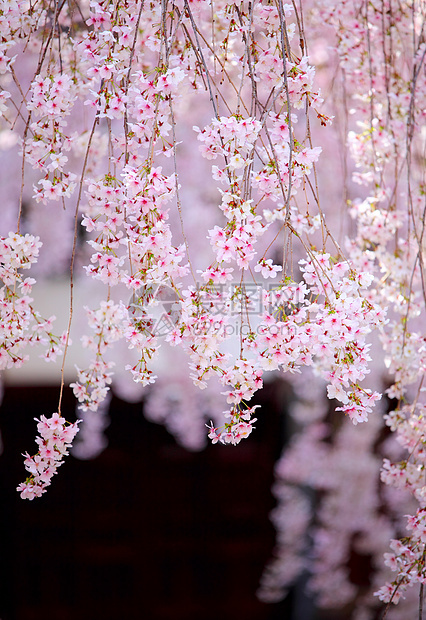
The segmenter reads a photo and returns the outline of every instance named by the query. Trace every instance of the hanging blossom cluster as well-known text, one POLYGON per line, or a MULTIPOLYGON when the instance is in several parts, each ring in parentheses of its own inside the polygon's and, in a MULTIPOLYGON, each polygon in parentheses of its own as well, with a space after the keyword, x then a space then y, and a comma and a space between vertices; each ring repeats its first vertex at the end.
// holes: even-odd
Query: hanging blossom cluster
POLYGON ((18 490, 23 498, 32 500, 36 497, 40 497, 51 483, 51 479, 57 472, 57 468, 63 464, 63 458, 68 454, 68 450, 71 446, 74 438, 78 431, 78 422, 70 424, 62 417, 58 413, 54 413, 49 419, 42 415, 38 421, 37 428, 40 436, 35 439, 39 447, 39 451, 33 457, 26 453, 24 464, 26 469, 30 475, 25 482, 18 485, 18 490))
POLYGON ((398 573, 398 578, 392 583, 388 583, 380 588, 377 593, 381 600, 390 601, 397 604, 407 588, 417 584, 424 584, 426 579, 424 559, 426 536, 426 510, 422 509, 418 509, 415 515, 409 516, 406 528, 408 532, 407 537, 400 540, 391 540, 390 545, 392 553, 385 553, 385 564, 394 572, 398 573))
POLYGON ((336 116, 348 129, 350 156, 342 172, 352 169, 352 180, 345 177, 342 192, 348 203, 348 211, 356 226, 356 234, 346 240, 345 248, 355 267, 368 272, 373 279, 366 298, 382 308, 388 307, 388 322, 383 328, 374 355, 380 355, 383 367, 375 369, 376 378, 390 385, 387 392, 393 410, 384 416, 387 431, 371 422, 368 444, 384 456, 381 479, 388 487, 379 488, 376 458, 367 465, 367 456, 363 456, 363 477, 358 476, 360 463, 341 478, 342 466, 335 463, 344 436, 347 463, 357 452, 363 433, 344 424, 333 431, 327 407, 309 419, 304 410, 306 394, 300 391, 300 402, 293 412, 303 429, 277 466, 277 483, 275 491, 279 504, 273 516, 278 532, 276 556, 263 575, 260 596, 266 600, 278 600, 304 569, 311 573, 310 587, 318 596, 318 603, 325 608, 352 606, 354 618, 376 618, 378 611, 371 594, 388 605, 386 612, 388 618, 414 617, 423 595, 424 573, 424 543, 422 533, 425 505, 424 469, 424 375, 425 369, 424 224, 425 203, 424 168, 424 129, 426 96, 424 31, 426 15, 423 4, 386 2, 331 2, 320 0, 310 4, 304 24, 313 25, 319 36, 330 40, 331 32, 335 33, 335 57, 341 68, 341 89, 335 89, 333 94, 336 116), (348 567, 360 554, 371 566, 371 576, 367 587, 362 588, 348 567), (314 515, 303 490, 307 485, 319 491, 319 508, 314 515), (299 516, 296 534, 292 506, 285 502, 288 493, 301 495, 295 510, 299 516), (359 516, 343 491, 343 484, 351 490, 364 511, 359 516), (307 565, 302 558, 309 552, 316 560, 307 565), (303 468, 300 463, 303 455, 313 455, 303 468), (307 548, 308 532, 313 536, 313 549, 307 548), (389 609, 389 603, 399 603, 397 609, 389 609), (351 515, 344 516, 349 505, 353 508, 351 515), (282 540, 292 540, 291 545, 281 544, 282 540), (390 537, 392 553, 387 551, 390 537))
POLYGON ((83 411, 96 411, 107 395, 112 380, 114 361, 105 361, 103 355, 106 349, 114 342, 123 337, 122 326, 123 319, 127 314, 122 304, 115 304, 110 300, 102 302, 99 310, 93 311, 85 307, 88 317, 89 324, 93 331, 93 335, 83 338, 82 345, 95 353, 93 360, 87 369, 83 370, 77 368, 78 382, 70 384, 79 403, 79 408, 83 411))
POLYGON ((57 355, 62 353, 65 335, 55 336, 52 331, 52 325, 55 319, 53 315, 48 319, 43 319, 39 312, 34 309, 30 295, 36 280, 30 277, 23 277, 22 270, 28 270, 37 260, 41 243, 38 237, 28 234, 9 233, 8 237, 0 237, 0 277, 3 284, 0 289, 0 328, 1 332, 0 345, 0 370, 15 367, 19 368, 28 359, 27 348, 36 344, 41 344, 45 346, 45 352, 43 356, 46 361, 55 361, 57 355))
POLYGON ((222 379, 236 387, 227 392, 227 401, 233 405, 228 415, 231 419, 220 434, 212 427, 209 435, 215 442, 236 443, 251 430, 247 425, 254 408, 247 409, 242 414, 240 402, 251 397, 262 374, 255 371, 255 358, 261 370, 281 370, 285 372, 294 372, 302 366, 313 366, 316 372, 328 380, 328 397, 340 400, 342 405, 337 409, 345 412, 354 424, 365 421, 375 402, 380 398, 380 394, 361 387, 360 383, 368 372, 367 364, 370 359, 364 337, 370 330, 383 323, 383 311, 355 294, 361 286, 370 284, 367 274, 345 277, 348 267, 346 263, 331 264, 329 254, 320 254, 312 261, 302 261, 301 269, 306 283, 278 285, 268 293, 264 293, 263 302, 271 311, 263 314, 256 332, 249 332, 243 339, 243 344, 254 361, 237 362, 233 368, 226 371, 222 379), (321 272, 327 279, 323 289, 314 264, 321 265, 321 272), (311 299, 315 294, 315 304, 311 299))
POLYGON ((400 539, 392 539, 390 545, 392 552, 384 554, 385 564, 396 574, 394 578, 378 589, 375 594, 383 601, 396 604, 407 595, 407 589, 424 584, 426 571, 424 555, 425 551, 425 536, 424 532, 425 522, 426 488, 424 474, 426 463, 425 445, 426 445, 425 407, 424 403, 418 402, 413 405, 403 405, 385 416, 386 423, 392 431, 396 433, 396 440, 402 448, 401 453, 406 458, 398 462, 391 462, 389 458, 384 458, 381 474, 381 481, 393 488, 409 494, 416 500, 417 508, 414 514, 404 514, 405 528, 408 534, 400 539))
MULTIPOLYGON (((41 2, 34 8, 18 2, 9 6, 2 22, 5 59, 2 66, 11 91, 4 117, 14 130, 22 129, 21 150, 25 169, 33 168, 35 202, 75 208, 76 230, 72 270, 87 257, 85 275, 105 285, 105 298, 98 308, 87 308, 91 333, 82 342, 94 355, 87 368, 81 368, 72 387, 83 410, 95 410, 107 395, 112 378, 111 346, 118 341, 126 341, 131 357, 126 366, 135 381, 145 387, 155 380, 152 364, 161 344, 179 345, 189 356, 189 372, 195 384, 203 389, 212 375, 218 377, 229 405, 222 425, 210 425, 209 438, 234 445, 250 434, 255 420, 250 398, 262 385, 265 370, 297 371, 306 364, 327 378, 329 396, 340 400, 342 410, 355 424, 365 420, 379 394, 360 386, 368 370, 368 333, 384 323, 384 310, 367 297, 369 275, 346 260, 331 235, 319 206, 318 191, 309 179, 322 150, 311 142, 310 121, 326 126, 330 120, 318 109, 323 100, 314 84, 315 72, 305 53, 300 18, 288 4, 208 2, 135 2, 128 0, 114 4, 96 1, 81 5, 79 13, 66 3, 52 12, 41 2), (205 232, 211 248, 208 266, 193 264, 185 230, 194 205, 185 204, 185 190, 180 183, 180 124, 187 113, 187 101, 205 100, 211 116, 193 129, 202 157, 213 162, 210 183, 216 194, 217 224, 205 232), (42 50, 29 83, 20 83, 13 66, 31 53, 37 39, 42 50), (165 308, 162 319, 170 326, 163 341, 156 318, 159 287, 173 292, 174 311, 165 308), (293 238, 302 261, 295 273, 290 250, 293 238), (19 40, 24 48, 12 58, 9 53, 19 40), (79 238, 87 240, 86 248, 80 248, 79 238)), ((26 187, 23 171, 20 204, 26 187)), ((5 352, 10 351, 10 339, 4 339, 5 352)))
MULTIPOLYGON (((329 379, 329 395, 341 399, 342 409, 356 423, 364 420, 379 395, 359 386, 367 371, 368 351, 365 336, 384 321, 384 311, 365 298, 368 277, 341 258, 341 251, 334 245, 335 259, 326 250, 328 231, 321 211, 312 215, 307 204, 304 211, 297 207, 296 196, 305 189, 321 148, 312 146, 306 112, 313 108, 322 125, 329 119, 316 109, 322 103, 307 56, 297 54, 295 9, 288 5, 215 3, 215 31, 211 34, 211 3, 175 2, 166 7, 157 3, 122 2, 115 6, 92 1, 83 20, 67 6, 57 7, 55 15, 30 10, 25 28, 5 19, 3 40, 29 40, 40 34, 41 23, 56 22, 42 41, 43 53, 27 90, 21 86, 13 96, 26 111, 26 119, 14 118, 10 107, 8 120, 14 124, 23 123, 22 153, 25 165, 31 165, 39 176, 35 186, 35 201, 59 201, 64 207, 72 195, 92 253, 85 274, 106 285, 107 296, 98 309, 88 310, 92 333, 82 343, 96 354, 87 368, 78 370, 78 380, 71 385, 82 408, 95 410, 110 389, 112 361, 107 359, 111 343, 125 338, 135 360, 127 365, 135 381, 145 386, 154 380, 151 362, 159 347, 152 309, 158 303, 151 289, 162 285, 175 292, 178 309, 166 339, 173 345, 180 344, 189 355, 191 378, 201 388, 213 374, 219 377, 230 405, 223 428, 210 427, 211 439, 234 444, 251 432, 254 408, 246 404, 261 385, 265 370, 296 370, 302 365, 311 365, 329 379), (213 255, 209 267, 199 270, 201 283, 193 280, 196 271, 189 259, 184 207, 179 180, 178 119, 184 112, 183 95, 200 97, 207 90, 215 118, 201 129, 195 127, 202 156, 214 162, 211 181, 219 185, 219 224, 207 232, 213 255), (288 243, 292 236, 309 258, 300 264, 301 282, 289 275, 288 243), (82 170, 77 167, 83 141, 73 131, 83 103, 88 123, 78 131, 85 141, 82 170), (259 325, 252 325, 254 312, 248 288, 254 284, 262 307, 259 325), (265 254, 278 244, 285 248, 281 265, 265 254), (230 327, 237 328, 236 346, 240 353, 229 352, 230 327), (314 233, 322 233, 323 251, 315 251, 311 248, 314 233), (182 230, 172 230, 171 210, 178 210, 182 230), (264 285, 264 279, 276 280, 281 272, 281 283, 273 289, 264 285), (252 274, 259 273, 263 280, 258 283, 252 274), (180 233, 184 242, 172 241, 180 233), (92 143, 98 161, 93 162, 92 143)), ((4 68, 14 75, 12 59, 4 68)), ((15 11, 22 12, 25 6, 16 3, 15 11)), ((311 183, 314 203, 319 199, 311 183)))

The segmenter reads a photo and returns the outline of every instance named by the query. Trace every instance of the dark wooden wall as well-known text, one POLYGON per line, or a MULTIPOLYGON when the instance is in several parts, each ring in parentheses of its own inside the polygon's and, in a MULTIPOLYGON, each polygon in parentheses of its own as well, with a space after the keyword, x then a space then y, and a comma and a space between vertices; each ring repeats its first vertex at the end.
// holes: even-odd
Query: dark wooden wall
MULTIPOLYGON (((163 427, 147 422, 142 413, 142 405, 127 404, 114 397, 111 403, 111 424, 107 431, 110 446, 97 460, 82 462, 68 456, 45 496, 31 502, 20 499, 14 488, 26 477, 21 452, 35 452, 36 416, 52 414, 57 408, 58 388, 7 388, 0 410, 0 426, 3 432, 4 452, 0 458, 1 514, 1 581, 0 620, 205 620, 290 620, 292 597, 282 604, 266 605, 256 600, 255 593, 263 566, 272 553, 274 534, 268 515, 274 504, 270 491, 274 463, 280 451, 283 435, 283 386, 270 386, 263 390, 258 401, 263 403, 255 433, 237 447, 211 446, 201 453, 191 453, 176 445, 163 427)), ((75 418, 73 396, 66 391, 63 413, 71 421, 75 418)))

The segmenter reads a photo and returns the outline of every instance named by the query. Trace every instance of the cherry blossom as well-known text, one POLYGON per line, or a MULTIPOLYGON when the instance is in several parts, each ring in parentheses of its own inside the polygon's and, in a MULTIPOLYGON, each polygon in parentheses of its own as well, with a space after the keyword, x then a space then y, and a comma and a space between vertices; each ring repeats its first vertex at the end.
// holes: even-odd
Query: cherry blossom
POLYGON ((63 464, 63 458, 68 455, 68 450, 71 446, 73 440, 78 431, 78 421, 73 424, 69 424, 60 414, 55 413, 49 418, 43 416, 38 420, 37 429, 40 435, 36 438, 36 442, 39 446, 39 450, 36 455, 31 456, 26 453, 24 464, 26 469, 30 475, 25 482, 21 483, 17 488, 22 498, 31 500, 42 495, 51 483, 51 479, 57 472, 57 468, 63 464))
MULTIPOLYGON (((310 0, 303 6, 259 1, 82 2, 78 17, 69 3, 56 6, 12 0, 3 4, 0 21, 0 140, 14 159, 19 149, 12 196, 5 196, 6 230, 0 238, 0 370, 24 366, 32 346, 42 345, 44 360, 52 362, 71 346, 71 325, 79 311, 71 295, 69 322, 64 334, 53 333, 54 315, 44 318, 33 304, 43 265, 70 264, 70 289, 86 279, 104 290, 100 301, 84 300, 87 330, 78 344, 90 355, 70 383, 85 420, 98 430, 115 376, 126 370, 136 387, 146 391, 148 417, 164 423, 191 450, 206 440, 235 446, 251 435, 260 414, 251 400, 271 372, 287 378, 298 391, 307 369, 318 395, 298 402, 303 428, 277 466, 277 557, 267 570, 260 590, 262 598, 275 601, 305 567, 306 537, 313 516, 304 488, 310 486, 320 495, 312 537, 311 585, 322 607, 358 605, 361 618, 382 601, 409 605, 410 592, 424 579, 424 437, 426 345, 424 330, 424 124, 426 107, 424 9, 421 3, 310 0), (357 553, 369 548, 376 573, 367 605, 344 565, 356 537, 357 553), (329 429, 320 394, 333 401, 337 422, 329 429), (167 379, 167 366, 178 350, 180 378, 167 379), (348 511, 348 479, 360 499, 357 510, 348 511), (406 508, 397 507, 399 492, 410 498, 406 508), (379 457, 371 451, 376 443, 383 463, 379 485, 379 457), (380 392, 394 402, 387 413, 380 392), (189 386, 182 397, 178 385, 189 386), (46 244, 47 229, 55 231, 46 244)), ((38 422, 38 455, 24 457, 30 476, 18 489, 27 499, 43 494, 78 429, 63 420, 59 412, 38 422)))

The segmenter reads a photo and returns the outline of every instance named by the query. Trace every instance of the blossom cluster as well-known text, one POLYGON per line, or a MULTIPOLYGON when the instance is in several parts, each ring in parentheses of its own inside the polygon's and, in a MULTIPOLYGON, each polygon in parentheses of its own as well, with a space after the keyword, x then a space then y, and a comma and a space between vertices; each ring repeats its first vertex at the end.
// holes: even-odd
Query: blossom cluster
MULTIPOLYGON (((164 341, 188 353, 190 378, 202 389, 216 376, 229 406, 221 425, 215 417, 208 434, 213 441, 235 444, 251 433, 255 419, 250 399, 262 385, 265 371, 297 372, 308 365, 328 380, 328 396, 340 400, 340 408, 355 425, 366 420, 380 394, 360 385, 369 371, 369 334, 385 323, 385 312, 367 292, 371 279, 361 265, 346 259, 336 243, 331 254, 326 238, 331 238, 322 211, 309 205, 308 186, 314 205, 319 201, 312 181, 322 148, 313 144, 310 133, 310 110, 325 126, 330 119, 318 109, 322 102, 320 91, 314 83, 315 71, 303 46, 299 15, 290 4, 234 3, 215 1, 215 20, 212 26, 210 3, 175 2, 168 13, 157 3, 118 2, 115 6, 95 1, 84 7, 77 23, 69 5, 62 6, 40 62, 26 85, 12 91, 25 113, 21 150, 24 161, 33 167, 36 203, 59 201, 66 210, 73 197, 77 231, 81 218, 82 232, 75 236, 72 264, 86 262, 84 273, 105 287, 105 297, 97 309, 86 308, 91 335, 84 336, 81 343, 94 354, 86 369, 77 368, 77 380, 71 384, 82 411, 95 411, 106 397, 113 378, 112 346, 121 340, 130 350, 125 365, 135 382, 145 387, 154 381, 153 359, 160 353, 156 315, 159 303, 165 307, 163 317, 171 327, 164 341), (192 260, 186 232, 195 208, 181 185, 181 125, 189 102, 203 99, 213 109, 193 129, 203 158, 215 162, 211 169, 212 195, 201 208, 216 209, 214 223, 204 232, 211 245, 197 270, 192 260), (251 323, 251 301, 248 289, 256 278, 279 280, 274 291, 260 284, 261 296, 268 309, 251 323), (289 276, 290 248, 294 242, 300 275, 289 276), (163 304, 159 290, 174 291, 173 310, 163 304), (230 292, 217 287, 232 279, 240 284, 230 292), (197 288, 191 278, 200 272, 203 284, 197 288), (80 251, 79 237, 88 242, 80 251), (73 37, 63 34, 72 27, 73 37)), ((49 16, 39 11, 37 19, 49 29, 49 16)), ((32 35, 31 25, 22 31, 24 37, 32 35)), ((10 98, 5 97, 9 115, 12 110, 10 98)))
POLYGON ((69 424, 59 413, 55 413, 49 419, 42 415, 38 421, 37 429, 40 436, 36 438, 36 442, 39 446, 39 450, 36 455, 31 456, 27 453, 24 454, 25 458, 24 464, 26 469, 30 474, 26 481, 20 484, 17 488, 22 498, 31 500, 42 495, 50 484, 53 475, 57 473, 57 468, 63 464, 63 458, 68 454, 68 450, 71 446, 74 438, 78 431, 78 421, 73 424, 69 424))
POLYGON ((397 577, 393 582, 389 582, 382 586, 375 594, 383 602, 397 604, 401 598, 404 598, 407 588, 412 587, 417 584, 424 584, 426 580, 426 569, 424 556, 425 552, 426 532, 426 509, 418 509, 415 515, 409 516, 406 528, 410 533, 405 539, 399 540, 393 539, 390 541, 391 553, 384 553, 384 559, 385 563, 392 571, 397 573, 397 577))
MULTIPOLYGON (((424 144, 423 134, 426 86, 424 73, 425 49, 421 33, 424 26, 423 8, 389 2, 352 3, 345 0, 338 3, 322 0, 314 3, 309 19, 319 38, 330 40, 334 36, 334 53, 317 46, 319 66, 326 59, 329 65, 339 64, 342 89, 332 87, 336 116, 349 129, 347 137, 352 162, 345 156, 341 189, 356 227, 345 243, 345 251, 356 270, 368 272, 371 285, 364 298, 382 309, 388 307, 388 319, 380 331, 380 344, 374 345, 376 358, 385 361, 381 368, 376 364, 374 382, 385 381, 392 410, 384 416, 388 431, 373 424, 370 439, 384 458, 381 479, 389 487, 371 493, 377 486, 377 461, 358 479, 359 465, 346 472, 345 484, 357 498, 370 489, 363 506, 368 530, 359 522, 355 531, 345 515, 349 503, 343 494, 324 491, 324 487, 340 484, 339 468, 326 468, 344 428, 330 432, 318 430, 318 420, 326 419, 326 412, 303 414, 301 433, 295 439, 299 450, 284 452, 277 470, 279 485, 276 495, 279 501, 278 541, 288 535, 286 521, 292 523, 292 509, 281 502, 280 488, 295 484, 319 489, 317 517, 298 534, 302 537, 313 536, 313 552, 317 561, 305 567, 313 574, 309 584, 318 594, 318 603, 324 607, 342 607, 350 603, 356 607, 355 618, 373 618, 377 612, 372 596, 374 590, 381 600, 402 605, 400 610, 387 609, 388 618, 412 617, 418 602, 418 588, 423 579, 423 547, 414 527, 404 532, 405 513, 411 524, 417 524, 425 506, 424 477, 424 377, 425 361, 423 255, 424 181, 418 165, 423 160, 424 144), (352 553, 369 555, 373 574, 368 595, 363 595, 346 568, 352 553), (386 570, 382 562, 388 538, 392 538, 393 560, 385 553, 386 570), (326 484, 316 482, 315 468, 328 472, 326 484), (308 469, 301 466, 302 456, 314 454, 314 461, 308 469), (339 516, 339 524, 333 518, 328 506, 339 516), (387 568, 397 573, 390 579, 387 568)), ((278 544, 277 555, 265 573, 261 593, 264 598, 278 599, 301 571, 288 571, 289 564, 306 552, 306 545, 294 541, 290 549, 278 544)), ((356 448, 357 434, 346 429, 346 452, 356 448)), ((328 396, 339 396, 339 383, 327 387, 328 396)), ((301 214, 294 213, 296 231, 301 214)))
POLYGON ((35 344, 41 344, 46 347, 44 357, 48 361, 55 360, 57 355, 62 353, 65 336, 55 336, 52 331, 52 326, 55 316, 45 319, 32 306, 33 299, 30 295, 36 280, 30 277, 23 278, 21 271, 29 269, 37 260, 41 244, 39 238, 29 234, 9 233, 8 237, 0 237, 0 279, 3 284, 0 289, 0 369, 19 367, 28 359, 27 348, 35 344))
POLYGON ((107 395, 111 381, 114 362, 110 361, 105 361, 104 356, 105 351, 112 343, 122 337, 122 320, 128 315, 124 305, 115 304, 111 300, 102 302, 99 309, 95 312, 86 307, 89 323, 95 335, 88 337, 83 337, 83 346, 95 352, 95 356, 88 368, 84 370, 77 368, 78 380, 70 385, 83 411, 90 410, 95 411, 107 395))

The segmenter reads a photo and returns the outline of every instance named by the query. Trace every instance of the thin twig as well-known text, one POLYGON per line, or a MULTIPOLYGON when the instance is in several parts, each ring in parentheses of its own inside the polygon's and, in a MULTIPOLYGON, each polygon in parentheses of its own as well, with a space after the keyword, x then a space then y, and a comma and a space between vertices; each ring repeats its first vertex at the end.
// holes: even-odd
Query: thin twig
POLYGON ((74 230, 73 243, 70 266, 70 296, 69 317, 61 369, 61 378, 58 408, 58 412, 60 415, 65 379, 65 369, 66 357, 69 345, 70 333, 73 315, 74 291, 74 267, 78 234, 78 213, 82 195, 82 191, 84 180, 85 171, 87 166, 90 149, 95 130, 99 120, 97 116, 94 121, 87 145, 80 181, 74 217, 74 230))

